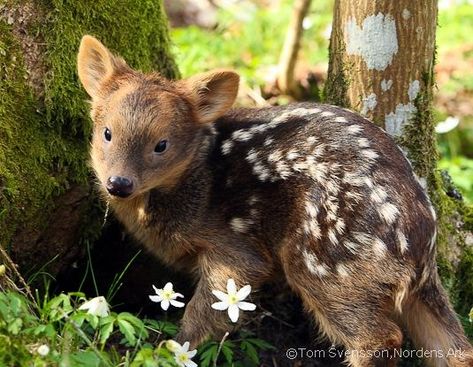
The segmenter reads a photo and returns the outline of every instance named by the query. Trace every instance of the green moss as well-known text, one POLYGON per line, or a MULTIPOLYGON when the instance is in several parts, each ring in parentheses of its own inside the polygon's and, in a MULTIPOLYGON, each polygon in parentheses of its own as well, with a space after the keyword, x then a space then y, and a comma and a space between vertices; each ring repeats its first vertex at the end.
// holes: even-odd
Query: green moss
MULTIPOLYGON (((136 1, 126 0, 69 0, 42 0, 35 3, 44 15, 38 18, 35 24, 29 24, 28 33, 39 35, 38 39, 44 40, 43 62, 45 66, 44 85, 44 95, 38 99, 27 82, 27 76, 20 41, 13 35, 11 27, 0 19, 0 243, 11 245, 12 238, 19 229, 27 228, 37 233, 46 225, 49 211, 54 209, 54 199, 73 185, 87 185, 90 174, 86 164, 91 125, 88 115, 87 97, 80 85, 76 72, 76 56, 81 37, 85 34, 95 35, 114 51, 125 57, 131 66, 146 71, 153 69, 172 79, 179 75, 169 50, 170 44, 166 22, 161 1, 151 0, 136 1)), ((0 0, 0 5, 15 6, 22 3, 14 0, 0 0)), ((96 206, 91 202, 89 210, 96 206)))
POLYGON ((437 168, 437 162, 439 155, 435 138, 435 128, 432 103, 433 99, 433 70, 424 73, 422 91, 415 100, 417 112, 410 122, 403 127, 403 135, 397 142, 406 149, 410 160, 417 175, 427 180, 429 194, 436 211, 438 219, 437 252, 437 260, 439 272, 443 283, 449 292, 458 312, 466 314, 473 304, 473 253, 471 248, 466 248, 464 241, 464 231, 471 227, 471 209, 463 202, 455 199, 445 194, 452 190, 448 187, 452 182, 446 182, 437 168), (451 263, 451 248, 458 248, 461 253, 458 266, 451 263))
POLYGON ((350 103, 348 97, 348 92, 351 82, 348 76, 350 75, 349 69, 353 69, 353 66, 346 65, 342 62, 345 51, 345 45, 340 36, 338 37, 332 36, 330 41, 329 50, 329 55, 331 55, 329 62, 328 74, 323 93, 322 100, 327 103, 346 108, 350 108, 350 103))

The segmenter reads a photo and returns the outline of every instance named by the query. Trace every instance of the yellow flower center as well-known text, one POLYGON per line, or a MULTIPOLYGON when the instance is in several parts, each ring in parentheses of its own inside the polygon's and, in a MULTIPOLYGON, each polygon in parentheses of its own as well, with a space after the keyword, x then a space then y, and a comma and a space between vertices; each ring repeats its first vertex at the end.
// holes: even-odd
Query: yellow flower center
POLYGON ((180 354, 178 358, 180 362, 185 362, 189 361, 189 359, 187 355, 188 354, 180 354))
POLYGON ((173 299, 172 298, 173 292, 171 291, 164 291, 163 294, 163 298, 169 300, 173 299))
POLYGON ((236 295, 237 294, 231 294, 229 295, 228 296, 228 303, 233 305, 234 304, 238 303, 238 299, 236 295))

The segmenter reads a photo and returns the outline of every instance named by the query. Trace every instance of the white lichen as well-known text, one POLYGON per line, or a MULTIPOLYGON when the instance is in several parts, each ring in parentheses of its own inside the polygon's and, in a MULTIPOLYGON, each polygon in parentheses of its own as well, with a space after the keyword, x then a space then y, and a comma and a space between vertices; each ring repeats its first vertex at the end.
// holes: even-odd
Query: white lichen
POLYGON ((417 111, 416 107, 413 103, 417 97, 419 93, 420 89, 420 82, 417 80, 413 80, 409 85, 407 93, 409 100, 408 104, 397 104, 395 111, 390 113, 385 116, 385 124, 386 130, 391 136, 398 137, 402 135, 402 131, 403 127, 412 117, 417 111))
POLYGON ((408 93, 409 101, 414 101, 418 94, 420 90, 420 84, 418 80, 414 80, 409 84, 408 93))
POLYGON ((387 66, 391 64, 393 57, 398 51, 398 44, 395 21, 391 15, 386 15, 379 13, 376 15, 372 15, 365 18, 360 28, 354 18, 350 18, 345 27, 346 48, 348 55, 358 55, 362 57, 369 69, 373 69, 381 71, 386 69, 387 66))
POLYGON ((360 112, 362 115, 366 115, 369 111, 373 111, 377 104, 377 97, 375 93, 371 93, 371 94, 364 98, 363 97, 362 104, 363 102, 362 108, 360 112))
POLYGON ((404 20, 407 20, 411 18, 411 13, 408 9, 404 9, 402 13, 402 16, 404 20))
POLYGON ((392 86, 393 82, 392 80, 385 80, 384 78, 381 82, 381 88, 383 92, 385 92, 389 90, 392 86))

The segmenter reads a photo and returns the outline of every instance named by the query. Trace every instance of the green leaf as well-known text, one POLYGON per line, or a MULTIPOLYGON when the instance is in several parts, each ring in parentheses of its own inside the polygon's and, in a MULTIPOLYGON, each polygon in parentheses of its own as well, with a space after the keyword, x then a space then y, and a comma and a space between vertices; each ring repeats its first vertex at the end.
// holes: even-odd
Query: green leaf
POLYGON ((20 318, 16 318, 14 321, 9 324, 7 328, 8 332, 12 333, 13 335, 17 335, 20 331, 23 325, 23 320, 20 318))
POLYGON ((261 339, 255 338, 249 338, 245 340, 258 348, 262 350, 270 350, 270 349, 274 350, 276 349, 274 346, 267 342, 261 339))
POLYGON ((116 321, 112 319, 110 322, 105 323, 101 325, 100 330, 100 337, 99 342, 102 344, 104 344, 108 339, 113 331, 114 327, 114 321, 116 321))
POLYGON ((210 367, 217 358, 218 354, 218 344, 214 342, 208 342, 203 345, 200 349, 200 364, 198 364, 202 367, 210 367))
POLYGON ((240 347, 243 352, 248 356, 251 361, 257 365, 259 364, 259 357, 257 351, 253 345, 245 340, 243 340, 240 347))
POLYGON ((133 327, 127 320, 117 318, 117 322, 119 329, 125 337, 128 342, 133 347, 136 343, 135 329, 133 327))
POLYGON ((234 347, 233 343, 229 343, 225 342, 222 345, 222 347, 221 351, 225 358, 228 363, 231 364, 233 361, 233 353, 234 355, 233 348, 234 347))

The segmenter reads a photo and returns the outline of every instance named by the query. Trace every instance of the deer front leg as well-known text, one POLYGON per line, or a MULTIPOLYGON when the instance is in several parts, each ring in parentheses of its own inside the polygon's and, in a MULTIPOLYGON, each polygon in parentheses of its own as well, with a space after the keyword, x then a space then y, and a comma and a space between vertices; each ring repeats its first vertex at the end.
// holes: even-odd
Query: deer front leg
POLYGON ((194 295, 187 305, 182 321, 181 329, 176 339, 179 343, 190 342, 191 348, 196 347, 209 337, 220 340, 227 331, 231 331, 235 326, 230 320, 227 312, 213 309, 211 305, 220 300, 212 294, 212 290, 226 291, 228 278, 234 279, 238 289, 247 284, 251 285, 253 290, 259 288, 268 277, 271 266, 254 254, 234 254, 234 256, 222 253, 205 253, 200 260, 201 276, 194 295))

